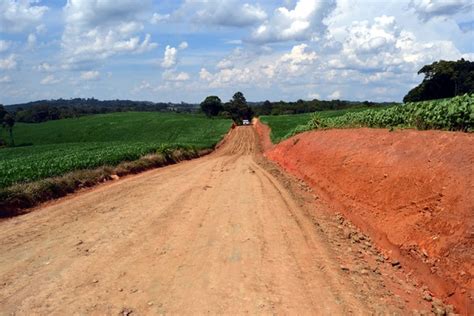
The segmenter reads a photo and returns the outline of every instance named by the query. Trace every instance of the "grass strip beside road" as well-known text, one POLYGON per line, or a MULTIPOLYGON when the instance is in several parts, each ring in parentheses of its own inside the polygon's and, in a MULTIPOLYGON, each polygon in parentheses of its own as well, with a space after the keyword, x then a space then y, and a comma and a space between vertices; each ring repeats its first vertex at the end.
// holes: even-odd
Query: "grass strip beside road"
POLYGON ((0 217, 10 216, 21 213, 26 209, 48 200, 60 197, 84 187, 89 187, 112 178, 198 157, 212 150, 228 131, 232 121, 224 119, 209 119, 202 115, 147 112, 124 112, 118 113, 96 115, 32 124, 19 123, 14 130, 15 141, 20 146, 9 148, 0 148, 0 217))
MULTIPOLYGON (((338 117, 350 112, 358 112, 363 111, 368 109, 365 107, 363 108, 356 108, 339 110, 335 110, 323 111, 311 113, 298 114, 286 115, 268 115, 260 117, 261 122, 265 123, 271 128, 271 132, 270 136, 273 143, 278 143, 283 140, 289 137, 292 131, 297 127, 301 125, 307 124, 311 119, 313 115, 317 114, 321 117, 327 118, 338 117)), ((376 107, 375 110, 383 109, 385 107, 376 107)))

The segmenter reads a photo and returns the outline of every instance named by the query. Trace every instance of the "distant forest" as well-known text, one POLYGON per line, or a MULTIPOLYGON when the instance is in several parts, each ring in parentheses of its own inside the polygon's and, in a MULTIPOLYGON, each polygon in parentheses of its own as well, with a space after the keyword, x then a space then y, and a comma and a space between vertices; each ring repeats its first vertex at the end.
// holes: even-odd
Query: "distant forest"
POLYGON ((418 74, 423 74, 425 79, 417 86, 409 91, 402 101, 407 102, 412 102, 448 98, 465 94, 470 94, 474 93, 474 62, 462 59, 455 61, 447 61, 441 60, 428 65, 423 66, 418 72, 418 74))
MULTIPOLYGON (((163 111, 186 112, 199 112, 203 103, 210 101, 210 104, 217 102, 217 107, 221 109, 215 115, 230 117, 229 109, 233 109, 231 100, 223 104, 217 96, 209 96, 201 104, 177 103, 158 103, 143 101, 117 100, 109 100, 101 101, 94 98, 85 98, 44 100, 6 106, 0 105, 0 124, 12 128, 15 122, 23 122, 34 123, 93 114, 132 111, 163 111)), ((419 85, 410 90, 404 98, 404 102, 411 102, 453 97, 457 95, 474 93, 474 62, 461 59, 457 61, 447 61, 441 60, 425 66, 419 70, 418 74, 424 74, 424 79, 419 85)), ((295 114, 331 110, 338 110, 350 108, 367 108, 393 105, 398 103, 379 103, 366 101, 360 102, 337 100, 325 101, 316 99, 309 101, 299 100, 295 102, 278 101, 274 102, 269 101, 261 102, 247 102, 242 94, 242 100, 246 107, 249 105, 252 115, 270 115, 295 114)))
POLYGON ((94 98, 76 98, 74 99, 43 100, 19 104, 10 105, 5 107, 8 112, 13 113, 17 122, 36 123, 67 118, 72 118, 86 115, 117 112, 138 111, 158 111, 165 112, 169 111, 184 112, 191 112, 196 111, 198 105, 194 104, 181 103, 177 104, 171 103, 157 103, 145 101, 115 100, 106 100, 102 101, 94 98))
POLYGON ((364 108, 386 106, 397 104, 398 103, 388 102, 381 103, 366 101, 361 102, 357 101, 334 100, 328 101, 315 99, 310 101, 305 101, 301 99, 295 102, 287 102, 283 101, 273 102, 268 101, 252 105, 255 115, 271 115, 294 114, 308 113, 313 112, 331 110, 338 110, 352 108, 364 108))
MULTIPOLYGON (((107 100, 103 101, 92 98, 76 98, 71 99, 43 100, 6 106, 5 110, 14 115, 16 122, 36 123, 67 118, 72 118, 86 115, 117 112, 135 111, 182 112, 191 113, 200 111, 199 104, 181 103, 157 103, 145 101, 117 100, 107 100)), ((325 101, 319 100, 288 102, 282 101, 272 102, 268 101, 262 102, 248 102, 256 115, 269 115, 292 114, 304 113, 327 110, 335 110, 356 107, 374 107, 394 104, 392 103, 376 103, 367 101, 361 102, 346 101, 340 100, 325 101)))

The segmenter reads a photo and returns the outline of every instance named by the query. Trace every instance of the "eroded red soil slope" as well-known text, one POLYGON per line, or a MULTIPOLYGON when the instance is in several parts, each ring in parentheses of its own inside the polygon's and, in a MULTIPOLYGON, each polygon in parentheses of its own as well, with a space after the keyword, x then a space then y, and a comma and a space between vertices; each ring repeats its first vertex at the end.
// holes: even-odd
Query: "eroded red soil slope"
POLYGON ((474 241, 474 135, 454 132, 405 130, 392 132, 380 129, 347 129, 302 133, 267 150, 266 155, 289 171, 308 182, 337 209, 375 238, 393 260, 399 260, 424 282, 431 291, 468 312, 472 303, 474 284, 472 278, 474 271, 473 247, 474 241))

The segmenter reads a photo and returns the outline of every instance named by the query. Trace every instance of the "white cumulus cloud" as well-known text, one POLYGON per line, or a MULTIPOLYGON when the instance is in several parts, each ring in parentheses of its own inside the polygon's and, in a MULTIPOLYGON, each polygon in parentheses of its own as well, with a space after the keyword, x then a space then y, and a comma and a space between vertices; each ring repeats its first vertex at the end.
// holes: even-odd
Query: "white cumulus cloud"
POLYGON ((5 75, 1 77, 0 78, 0 84, 2 84, 11 83, 12 81, 13 80, 9 77, 11 76, 5 75))
POLYGON ((0 53, 7 51, 11 46, 11 42, 3 40, 0 40, 0 53))
POLYGON ((211 73, 206 69, 205 68, 201 68, 200 73, 199 71, 199 76, 201 80, 207 81, 211 81, 213 77, 211 73))
POLYGON ((164 55, 162 60, 161 65, 164 68, 169 68, 173 67, 177 64, 178 60, 178 51, 188 48, 188 44, 185 40, 178 45, 178 48, 167 45, 165 48, 164 55))
POLYGON ((215 66, 219 69, 233 68, 234 66, 234 62, 228 59, 222 59, 224 60, 219 61, 217 65, 215 66))
POLYGON ((190 18, 193 22, 201 24, 215 25, 235 27, 243 27, 253 25, 262 21, 267 17, 266 13, 260 6, 242 2, 237 0, 222 0, 218 1, 212 0, 186 0, 177 11, 174 12, 173 16, 177 19, 186 19, 190 18))
POLYGON ((32 48, 34 48, 36 46, 37 38, 35 34, 31 33, 30 33, 27 38, 27 47, 31 49, 32 48))
POLYGON ((216 67, 217 71, 212 73, 205 68, 201 69, 199 76, 202 81, 208 82, 210 87, 214 88, 229 87, 236 85, 266 85, 274 83, 287 81, 289 78, 293 78, 306 73, 318 58, 315 52, 311 50, 307 44, 300 44, 292 47, 289 52, 270 55, 265 55, 253 54, 237 49, 229 56, 217 63, 216 67))
POLYGON ((177 56, 178 50, 174 47, 169 46, 171 45, 167 45, 165 49, 163 60, 161 64, 162 67, 165 68, 170 68, 177 64, 177 56))
POLYGON ((150 23, 154 24, 158 24, 167 20, 170 18, 170 14, 162 14, 155 12, 150 20, 150 23))
POLYGON ((281 61, 288 62, 289 62, 294 65, 305 64, 312 63, 317 57, 316 53, 314 51, 310 51, 307 44, 298 44, 300 45, 296 45, 291 49, 290 53, 284 54, 281 59, 281 61))
POLYGON ((413 33, 407 31, 400 27, 394 17, 382 15, 373 19, 373 21, 354 21, 351 25, 346 28, 341 52, 334 56, 329 60, 328 64, 334 68, 347 69, 355 69, 369 71, 408 71, 415 72, 426 63, 430 63, 438 59, 453 59, 460 58, 461 54, 452 42, 440 40, 423 42, 417 39, 413 33))
POLYGON ((321 99, 321 95, 318 93, 309 93, 308 95, 308 99, 312 100, 317 99, 321 99))
POLYGON ((176 72, 172 70, 168 70, 163 73, 162 78, 167 81, 186 81, 190 79, 190 75, 188 73, 184 72, 176 72))
POLYGON ((100 0, 69 0, 64 10, 66 24, 61 43, 66 57, 66 62, 72 68, 77 65, 89 62, 94 62, 121 53, 142 53, 156 48, 158 44, 151 41, 151 36, 147 33, 142 40, 139 33, 144 29, 141 16, 150 5, 150 1, 145 1, 138 4, 133 0, 104 1, 100 0))
POLYGON ((340 99, 342 95, 340 91, 337 90, 335 91, 329 95, 328 96, 329 99, 340 99))
POLYGON ((324 18, 335 8, 335 0, 299 0, 295 5, 294 9, 290 10, 285 7, 280 7, 276 9, 272 17, 261 24, 254 30, 251 36, 251 40, 257 42, 264 43, 284 41, 298 41, 314 39, 325 32, 326 26, 323 22, 324 18))
POLYGON ((86 81, 90 81, 99 79, 100 73, 99 71, 83 71, 85 72, 81 72, 80 79, 86 81))
POLYGON ((56 70, 56 67, 55 67, 50 64, 46 62, 42 62, 38 65, 33 67, 34 70, 41 72, 52 72, 56 70))
POLYGON ((9 70, 14 69, 16 68, 18 64, 16 59, 16 55, 15 54, 11 54, 7 57, 2 59, 1 57, 0 60, 0 69, 5 70, 9 70))
POLYGON ((153 88, 151 84, 147 81, 146 80, 142 80, 142 82, 137 86, 136 86, 132 89, 132 93, 136 94, 141 92, 145 90, 153 90, 153 88))
POLYGON ((40 23, 44 14, 48 10, 48 6, 37 5, 38 1, 34 0, 2 0, 0 3, 0 32, 17 33, 33 27, 40 23))
POLYGON ((45 85, 52 85, 60 82, 59 78, 58 80, 54 75, 46 75, 40 82, 40 84, 45 85))
POLYGON ((411 8, 413 8, 420 18, 424 21, 426 21, 438 16, 446 17, 454 15, 458 13, 471 11, 471 18, 472 16, 472 11, 474 6, 474 2, 471 0, 412 0, 410 3, 411 8))
POLYGON ((37 35, 38 34, 42 34, 40 35, 46 34, 47 30, 47 28, 45 24, 41 24, 35 27, 37 35))

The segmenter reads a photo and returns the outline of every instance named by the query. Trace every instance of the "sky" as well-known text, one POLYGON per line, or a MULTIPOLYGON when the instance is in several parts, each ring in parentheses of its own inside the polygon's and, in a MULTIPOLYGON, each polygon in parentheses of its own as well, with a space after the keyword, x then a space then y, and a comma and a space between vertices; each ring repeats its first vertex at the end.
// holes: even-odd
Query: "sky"
POLYGON ((404 95, 424 78, 416 73, 422 66, 438 60, 474 59, 474 0, 264 0, 260 1, 210 0, 0 0, 0 104, 10 104, 45 99, 84 97, 88 98, 145 100, 157 102, 201 102, 207 95, 216 95, 226 102, 237 91, 242 91, 249 101, 289 101, 319 99, 333 99, 383 101, 401 101, 404 95))

